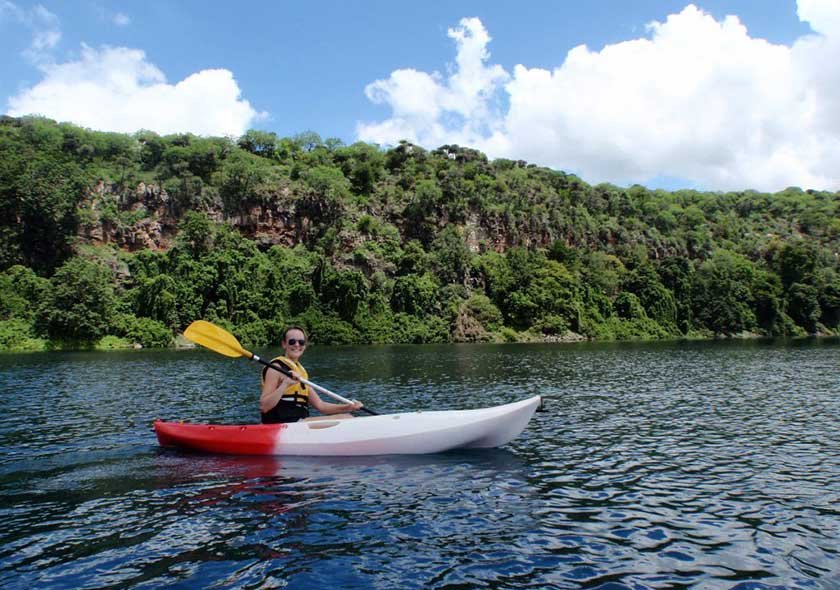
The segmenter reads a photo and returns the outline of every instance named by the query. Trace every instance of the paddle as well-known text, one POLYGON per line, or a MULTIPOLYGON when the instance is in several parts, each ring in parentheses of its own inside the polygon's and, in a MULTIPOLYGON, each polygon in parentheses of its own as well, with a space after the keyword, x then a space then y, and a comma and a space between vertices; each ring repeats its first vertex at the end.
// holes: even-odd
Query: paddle
MULTIPOLYGON (((291 371, 284 365, 274 364, 265 360, 243 348, 234 336, 222 328, 204 320, 198 320, 191 323, 185 331, 184 336, 191 341, 223 355, 233 358, 244 357, 276 370, 287 376, 291 376, 291 371)), ((325 394, 340 402, 348 404, 352 401, 301 377, 299 381, 308 385, 317 391, 325 394)), ((359 409, 372 415, 378 415, 378 413, 365 407, 359 409)))

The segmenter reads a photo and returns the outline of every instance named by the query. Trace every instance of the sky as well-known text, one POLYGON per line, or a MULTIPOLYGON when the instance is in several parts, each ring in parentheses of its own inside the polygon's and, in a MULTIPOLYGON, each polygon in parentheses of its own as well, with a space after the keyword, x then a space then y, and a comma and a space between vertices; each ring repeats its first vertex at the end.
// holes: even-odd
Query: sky
POLYGON ((133 133, 138 130, 237 137, 252 127, 288 137, 307 130, 350 143, 362 141, 388 146, 405 139, 429 149, 452 143, 480 149, 490 157, 522 160, 576 174, 588 182, 675 189, 779 191, 789 186, 822 190, 840 190, 840 0, 657 0, 523 1, 481 0, 398 2, 390 0, 291 2, 157 0, 142 2, 0 0, 0 109, 10 116, 36 114, 94 129, 133 133))

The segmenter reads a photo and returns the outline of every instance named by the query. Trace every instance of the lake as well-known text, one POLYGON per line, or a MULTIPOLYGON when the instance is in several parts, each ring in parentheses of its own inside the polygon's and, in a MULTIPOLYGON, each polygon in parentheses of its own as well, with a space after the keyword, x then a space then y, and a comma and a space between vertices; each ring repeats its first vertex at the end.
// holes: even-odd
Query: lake
POLYGON ((259 366, 200 350, 0 355, 0 390, 5 410, 0 418, 0 587, 8 589, 55 588, 629 588, 840 589, 840 340, 821 339, 786 342, 736 341, 666 343, 312 347, 303 360, 315 382, 385 412, 425 409, 466 409, 514 401, 538 393, 548 397, 547 411, 536 415, 522 436, 504 448, 424 456, 339 458, 201 456, 159 448, 150 424, 157 417, 201 422, 256 423, 259 366))

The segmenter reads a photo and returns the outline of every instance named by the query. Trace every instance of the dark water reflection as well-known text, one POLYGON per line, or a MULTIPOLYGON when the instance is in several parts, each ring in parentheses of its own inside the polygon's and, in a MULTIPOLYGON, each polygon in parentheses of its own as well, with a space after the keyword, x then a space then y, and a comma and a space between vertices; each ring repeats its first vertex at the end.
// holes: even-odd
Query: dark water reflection
POLYGON ((840 342, 827 340, 790 343, 733 342, 667 344, 313 348, 306 363, 317 382, 365 401, 379 411, 474 407, 514 400, 538 392, 550 397, 549 412, 537 414, 525 434, 504 449, 414 457, 310 458, 236 458, 185 454, 157 448, 150 426, 155 417, 234 423, 256 421, 256 368, 199 351, 0 356, 0 386, 6 410, 0 417, 0 588, 311 588, 840 588, 840 342))

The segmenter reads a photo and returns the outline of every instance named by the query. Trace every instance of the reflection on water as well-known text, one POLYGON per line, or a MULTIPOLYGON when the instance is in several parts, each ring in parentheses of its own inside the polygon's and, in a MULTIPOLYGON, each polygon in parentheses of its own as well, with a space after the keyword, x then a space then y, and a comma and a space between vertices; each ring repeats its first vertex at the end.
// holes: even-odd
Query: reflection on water
POLYGON ((157 448, 150 424, 155 417, 235 423, 256 421, 256 368, 199 352, 165 353, 18 355, 0 357, 0 387, 7 410, 0 418, 0 588, 316 587, 355 588, 840 588, 840 384, 837 341, 811 341, 786 345, 762 343, 700 343, 625 345, 313 348, 308 367, 318 382, 364 400, 381 411, 477 407, 520 399, 537 392, 551 397, 548 412, 537 414, 523 436, 504 449, 422 456, 333 458, 204 456, 157 448))
POLYGON ((454 542, 464 550, 508 552, 520 535, 537 527, 538 493, 523 477, 525 464, 512 452, 501 450, 494 452, 479 451, 422 457, 293 458, 236 460, 228 458, 197 458, 162 452, 156 464, 156 479, 163 490, 179 489, 172 512, 202 520, 201 515, 209 511, 227 541, 274 562, 269 568, 265 563, 255 564, 255 584, 267 576, 288 580, 304 587, 331 579, 330 586, 354 585, 361 564, 384 585, 407 586, 402 577, 421 566, 427 576, 453 577, 451 558, 440 553, 454 542), (345 569, 332 561, 346 562, 345 569))

